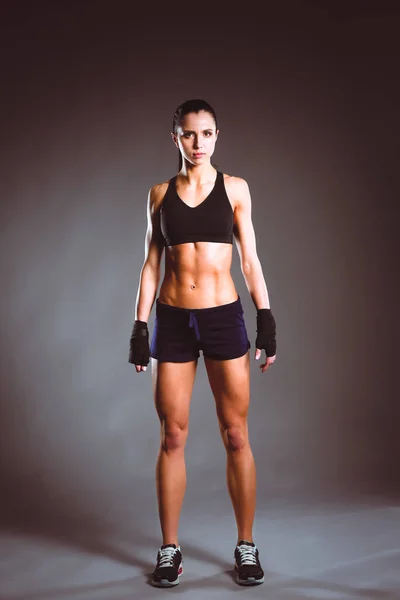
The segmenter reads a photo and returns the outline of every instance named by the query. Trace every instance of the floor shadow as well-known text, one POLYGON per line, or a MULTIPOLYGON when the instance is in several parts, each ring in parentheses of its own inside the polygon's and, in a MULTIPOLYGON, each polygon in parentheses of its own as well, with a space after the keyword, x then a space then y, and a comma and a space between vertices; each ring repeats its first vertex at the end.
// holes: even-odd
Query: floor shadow
MULTIPOLYGON (((51 500, 58 494, 43 494, 41 487, 31 482, 11 481, 9 477, 4 488, 8 492, 0 499, 0 531, 6 534, 52 542, 63 546, 75 548, 90 554, 101 555, 124 564, 147 570, 152 567, 148 561, 141 558, 135 548, 154 548, 159 540, 146 536, 140 528, 139 523, 131 521, 123 534, 123 525, 113 522, 98 513, 90 514, 87 505, 79 503, 77 498, 74 502, 56 501, 51 500)), ((132 514, 141 514, 134 510, 132 514)))
MULTIPOLYGON (((355 588, 330 582, 326 583, 303 578, 295 578, 282 581, 282 577, 275 573, 281 580, 275 584, 270 583, 267 575, 266 580, 264 584, 250 588, 253 589, 262 589, 265 596, 275 600, 310 600, 309 593, 312 589, 312 598, 317 598, 315 592, 321 592, 322 596, 327 593, 344 599, 351 598, 356 598, 360 600, 398 600, 400 596, 396 591, 384 589, 355 588)), ((112 600, 115 593, 119 600, 122 592, 126 590, 126 597, 132 597, 136 590, 140 589, 140 598, 152 597, 155 591, 148 576, 148 588, 139 587, 142 574, 137 576, 116 582, 70 587, 59 589, 53 588, 35 592, 15 595, 0 596, 0 600, 46 600, 50 598, 54 600, 63 599, 73 600, 74 596, 86 593, 99 594, 108 600, 112 600)), ((245 588, 235 582, 233 569, 194 581, 186 581, 182 578, 180 585, 173 588, 175 592, 181 594, 196 590, 204 590, 205 596, 211 597, 213 591, 226 589, 227 593, 238 593, 245 588), (221 575, 226 575, 226 578, 221 579, 221 575)), ((274 575, 270 573, 270 577, 274 575)))

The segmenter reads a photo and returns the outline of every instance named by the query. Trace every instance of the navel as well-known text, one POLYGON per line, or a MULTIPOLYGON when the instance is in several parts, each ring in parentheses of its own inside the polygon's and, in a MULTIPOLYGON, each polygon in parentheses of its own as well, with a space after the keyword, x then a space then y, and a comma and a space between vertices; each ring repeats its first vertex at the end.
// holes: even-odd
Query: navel
POLYGON ((195 289, 196 288, 195 284, 192 284, 190 285, 191 289, 195 289))

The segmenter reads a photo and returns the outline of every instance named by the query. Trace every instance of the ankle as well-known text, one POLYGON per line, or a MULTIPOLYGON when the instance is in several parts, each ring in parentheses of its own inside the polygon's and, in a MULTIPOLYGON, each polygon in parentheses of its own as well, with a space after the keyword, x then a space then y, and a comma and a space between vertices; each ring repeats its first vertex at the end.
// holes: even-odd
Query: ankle
POLYGON ((171 544, 175 544, 176 548, 179 548, 179 543, 176 539, 172 538, 166 538, 162 543, 163 546, 171 544))
POLYGON ((236 545, 238 546, 240 541, 244 541, 252 543, 254 543, 254 541, 252 535, 248 535, 250 536, 239 536, 236 545))

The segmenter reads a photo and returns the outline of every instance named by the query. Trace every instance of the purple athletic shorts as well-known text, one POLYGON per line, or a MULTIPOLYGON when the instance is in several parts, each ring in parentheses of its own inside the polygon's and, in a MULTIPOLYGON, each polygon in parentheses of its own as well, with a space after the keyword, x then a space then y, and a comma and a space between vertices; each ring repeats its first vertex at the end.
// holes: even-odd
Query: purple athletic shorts
POLYGON ((239 295, 237 300, 227 304, 201 309, 188 309, 165 304, 156 299, 156 318, 150 348, 150 356, 164 362, 186 362, 194 360, 200 356, 199 350, 203 351, 204 356, 219 360, 227 360, 239 357, 245 354, 251 346, 247 334, 239 295))

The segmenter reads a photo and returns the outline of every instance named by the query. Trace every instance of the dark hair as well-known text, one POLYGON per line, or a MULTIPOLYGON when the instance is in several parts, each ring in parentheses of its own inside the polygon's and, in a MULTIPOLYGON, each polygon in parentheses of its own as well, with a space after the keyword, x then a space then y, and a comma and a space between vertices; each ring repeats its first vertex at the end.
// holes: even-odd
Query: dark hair
MULTIPOLYGON (((203 110, 211 114, 213 118, 215 123, 216 128, 218 130, 216 113, 209 103, 204 100, 200 99, 191 99, 193 100, 188 100, 183 103, 179 105, 174 114, 173 121, 172 130, 175 135, 177 130, 181 123, 181 121, 186 114, 194 112, 197 113, 203 110)), ((178 173, 182 167, 182 158, 181 153, 178 149, 179 155, 178 173)))

